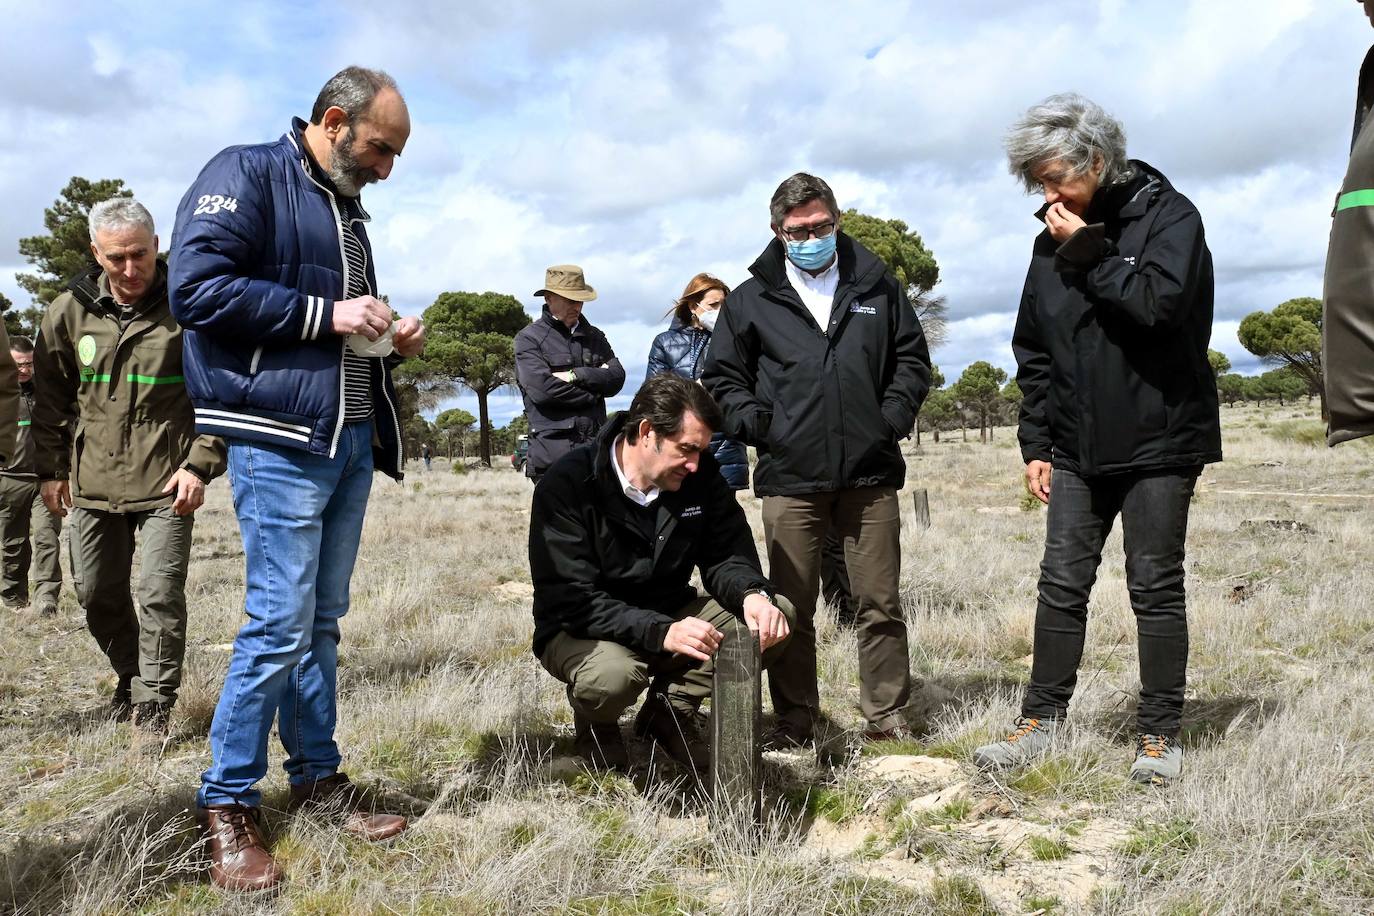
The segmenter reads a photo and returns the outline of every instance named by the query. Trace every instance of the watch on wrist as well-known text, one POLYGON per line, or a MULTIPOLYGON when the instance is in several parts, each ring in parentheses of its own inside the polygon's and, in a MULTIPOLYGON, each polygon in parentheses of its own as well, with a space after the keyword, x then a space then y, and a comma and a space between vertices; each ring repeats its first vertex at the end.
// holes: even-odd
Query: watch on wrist
POLYGON ((775 603, 772 593, 767 589, 759 587, 747 590, 744 595, 745 598, 755 594, 761 595, 771 604, 775 603))

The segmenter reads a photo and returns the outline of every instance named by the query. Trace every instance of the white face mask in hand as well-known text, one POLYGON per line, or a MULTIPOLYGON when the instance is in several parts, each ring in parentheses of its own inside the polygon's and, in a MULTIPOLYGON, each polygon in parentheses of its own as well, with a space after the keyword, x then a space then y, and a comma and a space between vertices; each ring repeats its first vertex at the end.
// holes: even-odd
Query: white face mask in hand
POLYGON ((375 341, 369 341, 366 336, 360 334, 348 335, 348 345, 356 354, 366 357, 385 357, 391 355, 394 350, 393 339, 397 323, 393 322, 375 341))

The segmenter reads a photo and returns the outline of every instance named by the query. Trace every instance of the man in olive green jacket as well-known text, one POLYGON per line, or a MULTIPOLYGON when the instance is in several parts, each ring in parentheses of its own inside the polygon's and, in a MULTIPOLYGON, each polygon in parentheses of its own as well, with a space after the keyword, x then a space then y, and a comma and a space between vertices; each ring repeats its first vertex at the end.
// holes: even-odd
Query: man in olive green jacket
POLYGON ((31 435, 31 423, 34 398, 33 374, 34 346, 27 337, 17 336, 10 341, 9 351, 17 369, 20 398, 15 452, 9 463, 0 470, 0 549, 3 553, 3 568, 0 572, 0 601, 14 609, 29 605, 29 572, 32 565, 34 574, 34 605, 42 617, 56 615, 62 580, 60 561, 60 518, 44 509, 34 466, 34 451, 31 435))
POLYGON ((120 678, 110 705, 117 718, 134 712, 136 724, 165 732, 180 682, 187 623, 185 589, 194 511, 202 504, 205 484, 225 470, 225 447, 217 437, 195 435, 193 411, 183 380, 181 330, 169 312, 165 266, 159 263, 152 217, 142 205, 128 198, 97 203, 90 213, 91 247, 99 268, 72 280, 67 291, 49 306, 42 323, 35 358, 36 401, 32 428, 43 501, 51 512, 65 517, 68 509, 73 583, 92 634, 120 678), (135 533, 143 533, 137 616, 130 585, 135 533))

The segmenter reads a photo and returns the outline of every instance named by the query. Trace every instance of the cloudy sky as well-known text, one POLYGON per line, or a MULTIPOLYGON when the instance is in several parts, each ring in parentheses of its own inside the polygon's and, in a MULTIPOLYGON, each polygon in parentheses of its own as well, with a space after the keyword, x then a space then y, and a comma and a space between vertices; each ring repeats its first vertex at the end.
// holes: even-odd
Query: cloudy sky
MULTIPOLYGON (((42 212, 71 176, 123 178, 155 214, 166 246, 177 201, 207 158, 224 146, 277 139, 334 71, 352 62, 389 70, 409 98, 413 135, 390 180, 366 191, 380 287, 403 313, 419 313, 445 289, 514 293, 534 315, 545 265, 581 263, 601 296, 586 312, 607 334, 631 377, 623 402, 643 375, 648 347, 675 295, 701 269, 737 284, 768 239, 767 200, 779 180, 800 169, 827 177, 843 206, 909 223, 936 255, 953 320, 949 342, 933 355, 950 379, 976 358, 1014 369, 1008 341, 1033 236, 1035 207, 1006 172, 999 138, 1018 113, 1047 94, 1074 89, 1092 97, 1125 123, 1131 154, 1160 168, 1201 209, 1217 267, 1218 293, 1213 343, 1244 372, 1258 369, 1234 337, 1240 317, 1297 295, 1319 295, 1330 210, 1345 169, 1358 67, 1374 35, 1358 4, 1343 0, 1231 0, 946 2, 707 0, 681 6, 632 0, 270 3, 0 2, 6 18, 0 49, 0 290, 20 304, 18 238, 42 232, 42 212)), ((498 425, 519 410, 517 398, 493 401, 498 425)))

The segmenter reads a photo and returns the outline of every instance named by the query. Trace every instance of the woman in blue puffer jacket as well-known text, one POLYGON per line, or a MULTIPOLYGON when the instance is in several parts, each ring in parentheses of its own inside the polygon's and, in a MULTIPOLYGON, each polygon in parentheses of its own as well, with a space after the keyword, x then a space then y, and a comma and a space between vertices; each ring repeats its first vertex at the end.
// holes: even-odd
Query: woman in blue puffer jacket
MULTIPOLYGON (((672 372, 687 379, 698 380, 716 318, 730 290, 721 280, 707 273, 701 273, 693 277, 671 311, 672 321, 669 329, 661 333, 654 339, 649 356, 646 379, 662 372, 672 372)), ((748 457, 745 445, 718 432, 711 437, 711 450, 728 484, 735 490, 747 489, 749 483, 748 457)))

